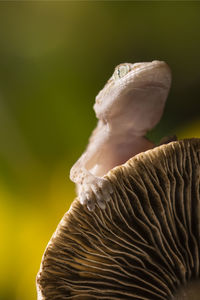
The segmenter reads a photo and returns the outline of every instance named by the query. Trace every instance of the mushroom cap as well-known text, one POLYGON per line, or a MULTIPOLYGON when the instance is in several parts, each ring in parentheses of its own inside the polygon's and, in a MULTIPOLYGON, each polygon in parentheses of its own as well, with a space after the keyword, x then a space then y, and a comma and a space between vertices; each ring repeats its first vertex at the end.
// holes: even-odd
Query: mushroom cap
POLYGON ((67 213, 63 217, 45 251, 37 278, 38 299, 88 299, 139 299, 152 300, 177 299, 197 300, 200 293, 200 178, 200 139, 189 139, 170 143, 139 154, 131 159, 125 164, 115 168, 107 174, 107 178, 111 182, 114 192, 104 211, 97 207, 94 212, 90 212, 75 199, 67 213))

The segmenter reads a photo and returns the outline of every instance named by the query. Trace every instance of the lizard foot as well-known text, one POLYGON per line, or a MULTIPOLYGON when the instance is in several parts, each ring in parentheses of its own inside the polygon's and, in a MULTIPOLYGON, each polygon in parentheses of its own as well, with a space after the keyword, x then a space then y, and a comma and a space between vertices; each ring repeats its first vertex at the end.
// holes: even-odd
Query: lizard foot
POLYGON ((85 183, 80 186, 78 191, 80 203, 83 205, 87 205, 88 211, 92 211, 96 208, 95 207, 96 202, 101 209, 105 209, 106 207, 106 202, 110 200, 110 195, 114 192, 110 183, 107 179, 98 177, 94 177, 93 181, 89 183, 85 183))

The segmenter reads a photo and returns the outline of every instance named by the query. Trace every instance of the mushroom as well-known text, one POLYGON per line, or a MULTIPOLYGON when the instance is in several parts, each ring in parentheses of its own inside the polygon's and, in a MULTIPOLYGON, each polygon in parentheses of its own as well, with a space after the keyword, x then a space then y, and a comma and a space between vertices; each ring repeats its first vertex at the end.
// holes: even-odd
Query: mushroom
POLYGON ((102 299, 113 300, 122 299, 163 300, 167 299, 180 300, 195 300, 200 299, 200 139, 190 139, 168 143, 139 154, 131 159, 125 164, 117 167, 110 171, 106 176, 113 186, 114 192, 104 211, 97 207, 94 212, 90 212, 75 199, 69 211, 65 214, 45 251, 37 278, 38 299, 48 300, 79 299, 83 300, 102 299))

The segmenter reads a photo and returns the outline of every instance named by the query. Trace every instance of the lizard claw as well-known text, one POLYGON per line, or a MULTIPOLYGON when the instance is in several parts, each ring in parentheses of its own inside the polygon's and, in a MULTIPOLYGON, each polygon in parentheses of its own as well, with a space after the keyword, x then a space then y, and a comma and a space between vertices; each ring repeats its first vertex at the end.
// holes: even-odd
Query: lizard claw
POLYGON ((101 209, 105 209, 106 207, 106 202, 110 201, 111 195, 113 192, 112 186, 111 185, 107 179, 98 177, 94 177, 93 181, 90 183, 85 183, 79 187, 79 199, 81 204, 83 205, 87 205, 88 211, 92 211, 96 208, 95 207, 96 202, 101 209))

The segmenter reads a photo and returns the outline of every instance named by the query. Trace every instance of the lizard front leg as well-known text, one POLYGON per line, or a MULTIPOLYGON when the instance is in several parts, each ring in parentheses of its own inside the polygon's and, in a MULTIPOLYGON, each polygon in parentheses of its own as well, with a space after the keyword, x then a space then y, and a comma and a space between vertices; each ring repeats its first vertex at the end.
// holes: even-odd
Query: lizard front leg
MULTIPOLYGON (((85 167, 86 163, 89 159, 86 151, 73 166, 70 171, 70 179, 76 183, 77 191, 78 196, 81 204, 86 205, 90 211, 94 210, 96 202, 100 208, 105 209, 106 205, 105 204, 105 200, 108 201, 110 200, 110 194, 112 194, 113 190, 109 182, 106 178, 102 177, 96 176, 89 170, 85 167)), ((91 156, 89 160, 95 159, 95 153, 92 158, 91 156)), ((98 167, 97 165, 93 165, 93 170, 98 167)))

